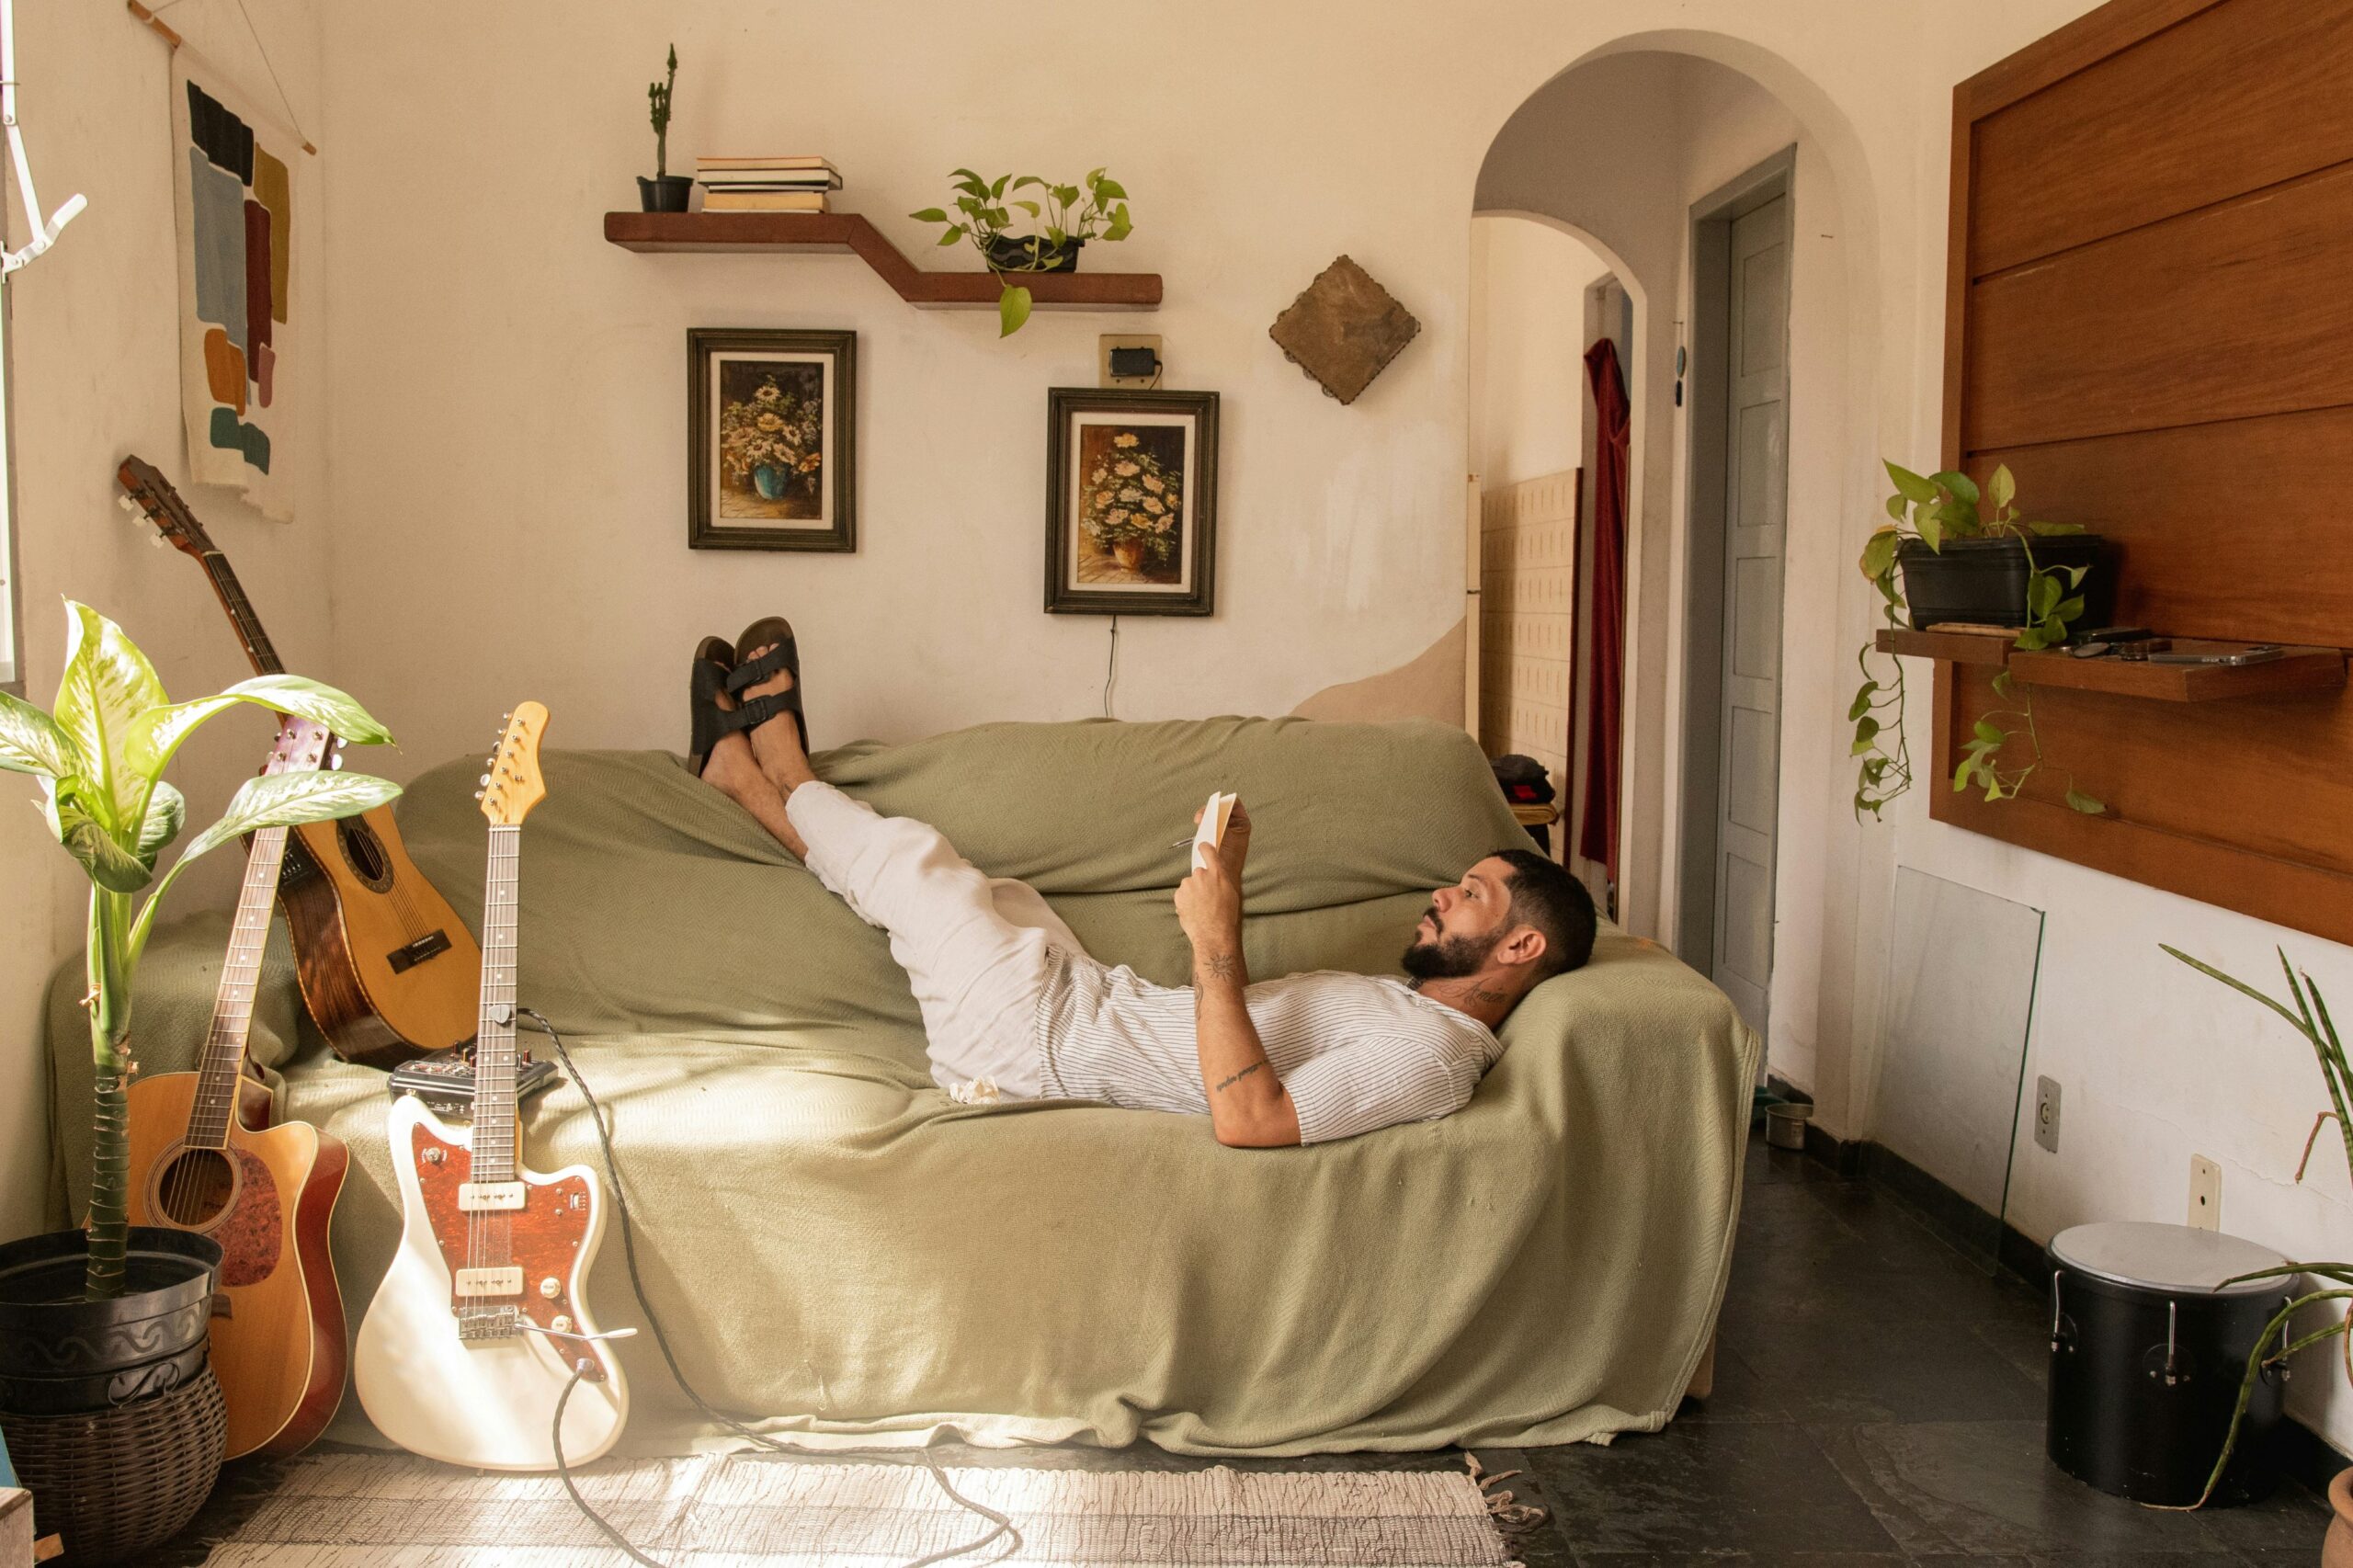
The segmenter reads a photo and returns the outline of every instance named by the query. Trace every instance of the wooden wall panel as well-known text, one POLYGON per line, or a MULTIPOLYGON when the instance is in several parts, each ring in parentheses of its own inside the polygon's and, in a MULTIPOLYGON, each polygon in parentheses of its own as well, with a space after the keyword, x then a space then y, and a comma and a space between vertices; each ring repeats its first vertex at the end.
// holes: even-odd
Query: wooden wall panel
MULTIPOLYGON (((2353 52, 2353 0, 2115 0, 1956 88, 1943 462, 1982 474, 2006 461, 2031 516, 2093 526, 2119 542, 2118 618, 2172 634, 2353 647, 2353 536, 2342 498, 2353 469, 2353 97, 2335 84, 2353 52)), ((1993 804, 1948 785, 1960 741, 1995 700, 1984 670, 1936 665, 1936 819, 2345 942, 2353 931, 2353 696, 2342 690, 2183 704, 2040 687, 2030 694, 2045 766, 2026 800, 1993 804), (2090 817, 2063 805, 2068 773, 2109 809, 2090 817)), ((2023 764, 2028 744, 2014 737, 2001 761, 2023 764)))
POLYGON ((2353 402, 2353 163, 1995 275, 1972 286, 1962 438, 1970 449, 2181 426, 2353 402))
POLYGON ((1974 277, 1995 271, 2302 174, 2321 163, 2353 158, 2353 96, 2343 84, 2353 52, 2353 13, 2310 0, 2237 0, 2163 27, 2143 42, 2091 64, 2063 92, 2038 92, 1983 118, 1973 127, 1981 176, 1971 193, 1969 219, 1974 277), (2301 138, 2279 137, 2277 123, 2293 115, 2308 122, 2301 138))

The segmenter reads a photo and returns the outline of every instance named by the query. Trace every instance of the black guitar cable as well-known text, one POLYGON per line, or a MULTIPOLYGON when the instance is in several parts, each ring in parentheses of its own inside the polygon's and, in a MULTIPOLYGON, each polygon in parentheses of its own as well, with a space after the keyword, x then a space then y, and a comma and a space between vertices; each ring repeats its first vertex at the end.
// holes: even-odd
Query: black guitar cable
MULTIPOLYGON (((777 1453, 799 1452, 710 1405, 688 1380, 646 1293, 638 1265, 631 1212, 602 1108, 571 1058, 560 1033, 544 1016, 528 1006, 514 1009, 516 1019, 528 1019, 550 1039, 563 1065, 590 1108, 620 1225, 628 1272, 639 1308, 677 1387, 705 1416, 763 1449, 777 1453)), ((1012 1551, 1019 1551, 1023 1537, 1009 1517, 957 1492, 926 1446, 917 1450, 921 1462, 945 1494, 958 1505, 991 1522, 992 1529, 967 1544, 938 1551, 906 1563, 903 1568, 925 1568, 972 1553, 1009 1534, 1012 1551)), ((582 1375, 575 1369, 557 1403, 551 1441, 559 1476, 575 1506, 620 1550, 646 1568, 667 1568, 635 1547, 586 1501, 576 1486, 562 1450, 561 1431, 563 1411, 582 1375)), ((894 1463, 905 1462, 903 1450, 845 1449, 827 1452, 878 1457, 894 1463)))

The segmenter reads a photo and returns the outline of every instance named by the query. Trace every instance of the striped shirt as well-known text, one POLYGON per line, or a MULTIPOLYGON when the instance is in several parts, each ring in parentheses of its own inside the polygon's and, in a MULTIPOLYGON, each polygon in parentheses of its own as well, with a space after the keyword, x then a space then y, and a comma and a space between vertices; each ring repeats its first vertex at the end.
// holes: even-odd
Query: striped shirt
MULTIPOLYGON (((1273 1070, 1291 1096, 1303 1144, 1346 1138, 1391 1125, 1442 1118, 1462 1108, 1503 1047, 1481 1022, 1393 979, 1337 971, 1315 971, 1253 984, 1245 992, 1245 1006, 1273 1070)), ((1044 1093, 1136 1108, 1208 1114, 1198 1050, 1194 991, 1153 985, 1124 965, 1112 969, 1057 946, 1050 951, 1038 1017, 1044 1093)))

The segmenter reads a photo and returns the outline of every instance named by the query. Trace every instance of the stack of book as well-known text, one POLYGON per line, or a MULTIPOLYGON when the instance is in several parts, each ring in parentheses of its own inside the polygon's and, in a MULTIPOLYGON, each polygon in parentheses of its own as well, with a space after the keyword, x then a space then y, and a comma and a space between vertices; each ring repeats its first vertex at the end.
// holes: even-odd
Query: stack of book
POLYGON ((822 213, 829 210, 827 192, 842 188, 840 174, 823 156, 698 157, 696 180, 703 186, 705 211, 780 211, 822 213))

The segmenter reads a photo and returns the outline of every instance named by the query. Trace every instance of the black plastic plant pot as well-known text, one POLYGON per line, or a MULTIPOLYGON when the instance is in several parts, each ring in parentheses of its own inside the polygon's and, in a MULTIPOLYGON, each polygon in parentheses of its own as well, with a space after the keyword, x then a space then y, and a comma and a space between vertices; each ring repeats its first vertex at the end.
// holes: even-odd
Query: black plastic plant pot
POLYGON ((642 210, 647 212, 685 212, 688 210, 693 183, 692 177, 681 176, 638 176, 642 210))
POLYGON ((65 1415, 106 1411, 176 1389, 199 1378, 206 1367, 214 1278, 223 1254, 209 1237, 174 1229, 133 1226, 130 1233, 125 1294, 108 1301, 85 1301, 83 1294, 87 1237, 81 1230, 40 1234, 0 1245, 0 1413, 33 1416, 65 1415))
MULTIPOLYGON (((1923 542, 1907 539, 1898 548, 1904 594, 1915 629, 1925 629, 1945 621, 2021 627, 2028 625, 2029 569, 2026 545, 2014 536, 1945 540, 1940 551, 1932 551, 1923 542)), ((2066 592, 2085 597, 2085 609, 2072 624, 2088 630, 2111 624, 2116 576, 2101 535, 2081 534, 2040 537, 2032 541, 2033 563, 2043 568, 2086 566, 2081 585, 2066 592)))
POLYGON ((1080 251, 1086 242, 1067 240, 1057 250, 1041 236, 1018 236, 998 235, 989 241, 986 255, 991 269, 1003 273, 1026 272, 1070 273, 1077 271, 1080 251))

